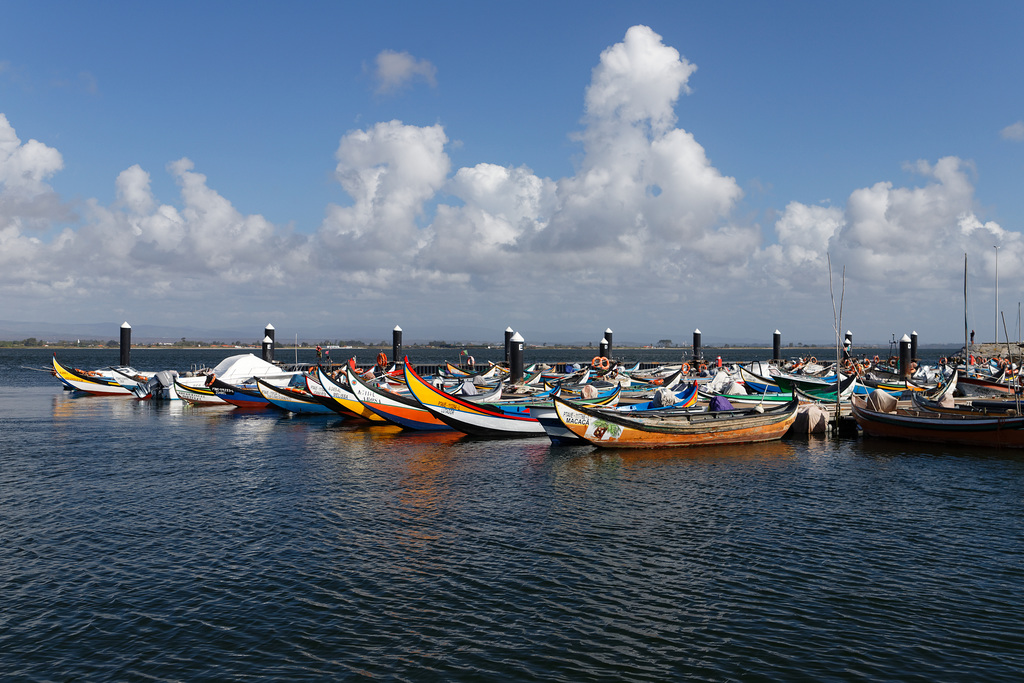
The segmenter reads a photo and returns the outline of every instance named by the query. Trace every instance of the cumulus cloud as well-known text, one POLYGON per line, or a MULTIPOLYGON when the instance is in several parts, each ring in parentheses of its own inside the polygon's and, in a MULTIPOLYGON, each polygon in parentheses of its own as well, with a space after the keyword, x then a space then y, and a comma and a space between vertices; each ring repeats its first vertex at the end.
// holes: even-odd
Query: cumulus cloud
POLYGON ((1010 140, 1016 142, 1024 141, 1024 121, 1018 121, 1002 129, 1000 134, 1003 139, 1010 140))
POLYGON ((373 72, 374 79, 377 83, 376 90, 378 94, 384 94, 393 93, 407 87, 417 80, 422 80, 432 87, 436 87, 436 67, 426 59, 417 59, 407 52, 398 52, 390 50, 385 50, 377 55, 373 72))
MULTIPOLYGON (((265 320, 265 310, 284 311, 300 322, 330 306, 330 316, 386 314, 387 329, 396 322, 494 325, 499 332, 514 316, 548 329, 584 325, 603 330, 614 316, 627 317, 636 329, 663 337, 713 321, 737 334, 758 323, 770 331, 787 319, 815 329, 831 329, 826 254, 846 268, 866 319, 875 324, 870 307, 892 292, 955 291, 956 263, 965 251, 1001 246, 1008 264, 1024 262, 1020 235, 980 216, 975 206, 973 165, 954 156, 905 166, 920 184, 904 187, 887 180, 851 190, 843 203, 810 205, 792 200, 766 229, 737 211, 744 196, 737 180, 715 166, 704 146, 678 122, 676 107, 698 69, 649 27, 635 26, 600 55, 584 94, 580 129, 571 135, 581 148, 576 172, 564 178, 541 178, 528 167, 485 163, 453 170, 445 127, 385 120, 344 134, 337 145, 334 178, 350 201, 328 205, 314 235, 298 235, 259 216, 241 214, 186 157, 166 166, 180 193, 173 203, 154 197, 149 171, 133 164, 114 179, 116 199, 109 207, 86 201, 83 221, 46 241, 29 233, 32 215, 57 225, 59 209, 48 180, 64 166, 59 152, 33 140, 23 144, 0 114, 0 284, 27 297, 82 306, 87 302, 129 298, 141 306, 172 309, 184 317, 216 301, 250 302, 226 307, 265 320), (102 270, 81 254, 104 255, 102 270)), ((434 84, 434 66, 403 53, 385 52, 378 57, 376 74, 383 93, 420 78, 434 84)), ((1012 265, 1002 265, 1001 277, 1019 277, 1012 265)))

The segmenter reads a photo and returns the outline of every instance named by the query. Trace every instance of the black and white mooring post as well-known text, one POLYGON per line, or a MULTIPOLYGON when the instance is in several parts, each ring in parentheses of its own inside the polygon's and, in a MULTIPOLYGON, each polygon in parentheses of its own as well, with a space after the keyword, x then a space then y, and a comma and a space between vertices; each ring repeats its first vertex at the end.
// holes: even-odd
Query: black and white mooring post
POLYGON ((692 361, 696 364, 702 359, 701 340, 701 332, 699 329, 695 329, 693 336, 693 356, 692 361))
POLYGON ((510 357, 511 341, 514 334, 514 332, 511 327, 507 327, 504 333, 504 341, 505 363, 509 365, 511 361, 510 357))
POLYGON ((606 355, 603 357, 612 358, 613 333, 612 328, 607 328, 604 333, 604 338, 607 343, 606 355))
POLYGON ((126 321, 120 326, 120 353, 119 364, 124 367, 130 366, 131 332, 131 325, 126 321))
POLYGON ((901 377, 906 378, 911 375, 911 339, 905 333, 899 342, 899 369, 901 377))
POLYGON ((269 362, 273 362, 274 357, 275 335, 275 329, 272 324, 268 323, 265 328, 265 336, 262 343, 263 345, 263 360, 269 362))
POLYGON ((773 335, 773 361, 777 362, 781 362, 781 333, 777 328, 773 335))
POLYGON ((514 333, 510 340, 510 382, 514 384, 522 381, 524 376, 524 338, 518 333, 514 333))
POLYGON ((603 358, 609 358, 609 343, 606 338, 602 338, 599 344, 599 356, 603 358))
POLYGON ((396 364, 400 362, 403 344, 402 342, 403 332, 400 326, 396 325, 393 330, 392 361, 396 364))
POLYGON ((916 361, 918 358, 918 333, 915 331, 913 331, 910 336, 910 357, 912 361, 916 361))

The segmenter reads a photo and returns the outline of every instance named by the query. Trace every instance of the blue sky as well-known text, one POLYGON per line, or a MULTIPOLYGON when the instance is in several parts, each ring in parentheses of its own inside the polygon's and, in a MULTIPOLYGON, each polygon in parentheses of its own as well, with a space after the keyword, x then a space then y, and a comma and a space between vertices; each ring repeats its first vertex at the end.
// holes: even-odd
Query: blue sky
POLYGON ((0 320, 79 323, 128 320, 141 332, 147 324, 261 331, 269 321, 285 335, 380 336, 399 323, 409 338, 499 338, 510 325, 529 341, 596 340, 607 326, 622 340, 686 339, 699 326, 706 341, 768 341, 777 327, 792 341, 827 342, 834 337, 827 254, 836 278, 847 269, 842 327, 869 342, 917 330, 923 343, 962 339, 964 253, 970 266, 970 322, 984 341, 994 334, 996 249, 999 245, 999 305, 1015 330, 1023 272, 1024 68, 1021 3, 604 3, 100 3, 12 3, 3 9, 10 30, 0 46, 0 320))

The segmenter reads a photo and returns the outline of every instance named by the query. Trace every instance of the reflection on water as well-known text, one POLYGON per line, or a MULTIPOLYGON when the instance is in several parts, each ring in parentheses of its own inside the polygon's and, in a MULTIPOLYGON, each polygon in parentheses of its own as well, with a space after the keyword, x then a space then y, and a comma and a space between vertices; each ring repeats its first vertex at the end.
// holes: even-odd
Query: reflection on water
POLYGON ((853 439, 796 438, 762 444, 642 451, 550 446, 546 439, 480 441, 449 432, 415 433, 328 416, 300 416, 109 397, 76 398, 55 388, 0 389, 0 584, 4 597, 0 676, 36 680, 174 678, 180 679, 347 678, 354 672, 384 679, 527 680, 920 679, 1017 680, 1021 668, 1024 538, 1019 505, 1024 496, 1024 459, 1020 454, 853 439))

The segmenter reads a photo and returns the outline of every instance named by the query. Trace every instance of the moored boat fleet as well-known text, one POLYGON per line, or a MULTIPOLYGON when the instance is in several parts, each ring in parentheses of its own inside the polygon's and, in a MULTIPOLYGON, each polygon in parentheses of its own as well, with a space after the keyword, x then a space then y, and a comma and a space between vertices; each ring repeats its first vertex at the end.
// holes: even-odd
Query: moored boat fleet
POLYGON ((902 372, 899 359, 851 359, 838 363, 819 362, 816 358, 723 365, 709 369, 700 364, 623 364, 600 356, 588 364, 535 364, 512 373, 504 363, 471 370, 450 363, 418 370, 406 357, 400 363, 381 354, 372 366, 359 368, 353 359, 346 363, 288 368, 250 354, 234 355, 207 370, 143 372, 124 365, 88 371, 64 366, 54 354, 52 371, 66 389, 85 394, 120 396, 142 400, 179 400, 194 406, 228 406, 245 410, 278 410, 293 413, 330 415, 371 425, 395 425, 411 431, 453 431, 484 438, 548 437, 553 444, 588 444, 605 448, 657 448, 758 442, 781 439, 785 434, 823 432, 843 415, 855 421, 863 433, 875 437, 999 447, 1024 447, 1024 418, 1020 410, 1016 365, 1003 359, 970 363, 944 359, 934 367, 912 363, 902 372))

